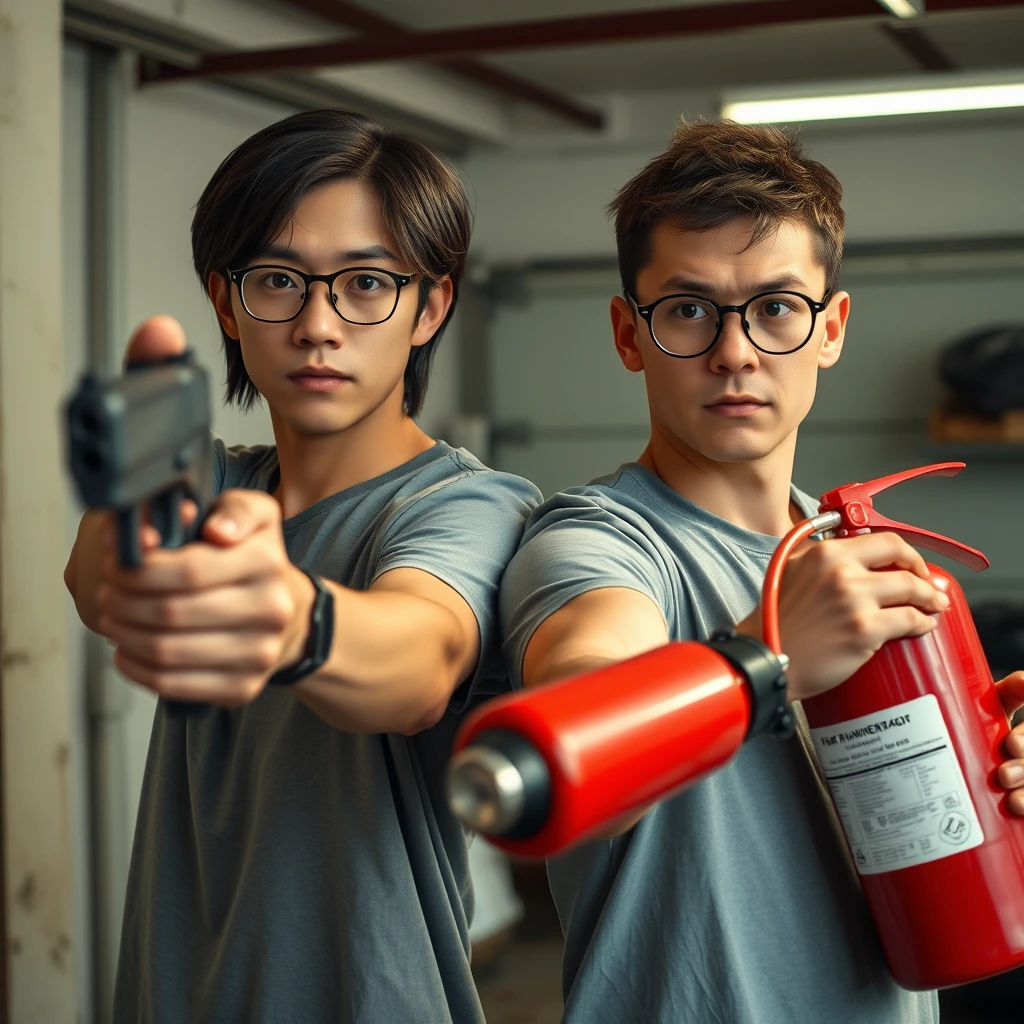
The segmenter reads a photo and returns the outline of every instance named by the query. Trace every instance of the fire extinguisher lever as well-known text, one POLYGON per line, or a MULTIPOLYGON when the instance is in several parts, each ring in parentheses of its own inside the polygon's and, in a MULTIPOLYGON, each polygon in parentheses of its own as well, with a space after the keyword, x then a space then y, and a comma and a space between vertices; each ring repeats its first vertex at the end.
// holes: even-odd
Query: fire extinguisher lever
POLYGON ((891 487, 910 479, 930 475, 953 476, 966 466, 961 461, 924 466, 862 483, 851 483, 828 492, 821 497, 820 512, 837 512, 842 520, 836 532, 840 536, 869 531, 886 531, 896 533, 909 543, 949 557, 976 571, 987 568, 990 563, 982 552, 955 540, 912 525, 891 520, 874 509, 873 496, 891 487))

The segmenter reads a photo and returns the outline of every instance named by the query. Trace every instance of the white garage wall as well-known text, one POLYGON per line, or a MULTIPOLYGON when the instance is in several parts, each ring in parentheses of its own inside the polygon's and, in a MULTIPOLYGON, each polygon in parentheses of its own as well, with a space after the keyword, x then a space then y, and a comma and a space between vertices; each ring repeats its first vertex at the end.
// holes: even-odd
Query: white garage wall
MULTIPOLYGON (((1024 447, 993 458, 993 449, 951 453, 927 442, 926 418, 942 392, 934 366, 938 350, 961 332, 996 321, 1024 321, 1024 254, 895 260, 882 267, 851 259, 845 280, 854 297, 846 354, 836 370, 822 376, 817 404, 800 439, 795 479, 814 494, 845 482, 962 455, 970 464, 962 478, 908 485, 878 501, 884 511, 984 548, 994 562, 986 574, 959 573, 972 598, 1024 595, 1024 550, 1012 513, 1024 499, 1024 447)), ((492 414, 499 429, 518 422, 537 428, 534 443, 498 442, 495 464, 533 479, 547 492, 592 478, 639 454, 648 435, 643 380, 623 370, 612 347, 607 300, 621 287, 612 268, 606 270, 527 273, 525 302, 500 301, 490 330, 492 414)), ((1019 119, 997 122, 960 121, 848 132, 804 132, 811 154, 835 171, 844 184, 850 242, 901 242, 1024 234, 1024 207, 1019 200, 1020 167, 1024 166, 1024 124, 1019 119)), ((603 210, 614 191, 663 146, 657 142, 627 142, 618 147, 543 146, 536 140, 517 152, 473 154, 465 164, 478 204, 475 258, 485 267, 511 268, 537 261, 611 260, 615 238, 603 210)), ((666 136, 674 115, 666 113, 666 136)))

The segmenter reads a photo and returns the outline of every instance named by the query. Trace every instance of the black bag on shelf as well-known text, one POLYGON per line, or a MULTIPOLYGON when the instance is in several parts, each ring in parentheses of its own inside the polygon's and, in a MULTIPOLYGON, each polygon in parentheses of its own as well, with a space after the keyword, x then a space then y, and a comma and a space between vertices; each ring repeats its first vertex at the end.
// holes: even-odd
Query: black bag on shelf
POLYGON ((987 327, 958 339, 941 352, 938 369, 942 379, 964 406, 981 416, 996 417, 1009 410, 1024 408, 1024 324, 1009 324, 987 327))

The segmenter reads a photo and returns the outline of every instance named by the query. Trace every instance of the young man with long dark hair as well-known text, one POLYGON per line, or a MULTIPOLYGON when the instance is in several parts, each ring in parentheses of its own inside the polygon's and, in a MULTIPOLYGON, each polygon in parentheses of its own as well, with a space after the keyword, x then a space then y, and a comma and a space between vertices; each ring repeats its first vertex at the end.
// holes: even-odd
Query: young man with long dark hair
MULTIPOLYGON (((440 775, 460 711, 505 685, 496 628, 498 582, 539 493, 525 480, 489 471, 468 453, 434 441, 417 426, 433 353, 454 309, 469 243, 470 212, 456 173, 427 148, 356 114, 322 110, 287 118, 246 140, 219 167, 198 202, 192 228, 194 264, 220 322, 227 365, 227 397, 245 407, 262 399, 269 408, 276 446, 215 449, 218 500, 197 542, 167 552, 147 526, 143 567, 125 571, 115 564, 112 523, 101 513, 86 514, 65 575, 84 623, 111 640, 119 670, 160 697, 142 792, 126 904, 115 1000, 117 1022, 477 1022, 483 1019, 467 960, 472 899, 463 830, 445 808, 440 775), (215 709, 199 714, 174 713, 167 701, 205 702, 215 709)), ((181 351, 185 342, 176 323, 160 317, 144 324, 129 344, 129 359, 154 359, 181 351)))

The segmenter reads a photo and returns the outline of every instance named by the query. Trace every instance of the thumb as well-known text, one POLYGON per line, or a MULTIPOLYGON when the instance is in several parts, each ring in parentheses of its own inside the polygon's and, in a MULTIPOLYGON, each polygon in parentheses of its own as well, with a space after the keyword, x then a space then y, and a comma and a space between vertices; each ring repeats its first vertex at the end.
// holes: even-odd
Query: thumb
POLYGON ((188 348, 183 328, 177 320, 169 316, 161 315, 149 318, 141 323, 132 334, 125 352, 125 363, 134 362, 156 362, 182 353, 188 348))
POLYGON ((202 535, 205 540, 221 546, 230 546, 245 540, 264 528, 280 525, 281 519, 280 507, 275 500, 263 492, 239 489, 232 489, 222 492, 202 527, 202 535))
POLYGON ((1024 705, 1024 671, 1016 671, 996 683, 997 689, 1007 715, 1011 716, 1024 705))

